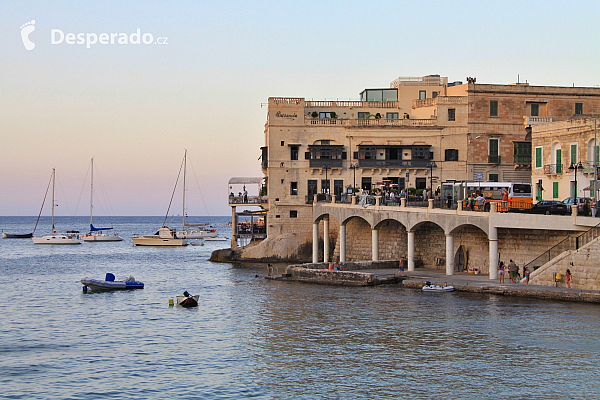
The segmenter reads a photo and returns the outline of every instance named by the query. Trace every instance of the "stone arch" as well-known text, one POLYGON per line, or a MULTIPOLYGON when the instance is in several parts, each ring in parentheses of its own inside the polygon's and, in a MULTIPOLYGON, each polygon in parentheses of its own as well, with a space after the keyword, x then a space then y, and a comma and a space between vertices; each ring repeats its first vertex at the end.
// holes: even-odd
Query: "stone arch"
POLYGON ((415 267, 425 267, 430 268, 445 269, 445 230, 439 225, 431 221, 423 221, 414 225, 411 230, 415 232, 415 258, 414 256, 415 267))
POLYGON ((472 269, 476 268, 482 271, 480 273, 489 273, 489 242, 487 233, 477 226, 470 224, 464 224, 454 229, 451 233, 454 238, 454 246, 453 253, 455 256, 461 245, 464 249, 466 262, 465 268, 472 269))
MULTIPOLYGON (((371 225, 363 217, 355 216, 347 219, 343 222, 346 226, 346 261, 364 261, 373 259, 372 258, 371 225)), ((339 249, 339 245, 335 247, 339 249)))
POLYGON ((408 252, 408 240, 406 227, 399 220, 390 218, 381 221, 375 226, 379 231, 379 260, 398 260, 402 257, 407 258, 408 252))

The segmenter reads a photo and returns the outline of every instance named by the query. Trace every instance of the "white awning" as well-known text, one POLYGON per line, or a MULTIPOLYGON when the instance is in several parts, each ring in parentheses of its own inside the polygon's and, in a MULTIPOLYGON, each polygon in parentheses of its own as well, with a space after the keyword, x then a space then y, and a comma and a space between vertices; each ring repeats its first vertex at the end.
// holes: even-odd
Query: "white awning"
POLYGON ((230 179, 228 183, 229 185, 234 184, 260 184, 264 181, 264 177, 234 177, 230 179))

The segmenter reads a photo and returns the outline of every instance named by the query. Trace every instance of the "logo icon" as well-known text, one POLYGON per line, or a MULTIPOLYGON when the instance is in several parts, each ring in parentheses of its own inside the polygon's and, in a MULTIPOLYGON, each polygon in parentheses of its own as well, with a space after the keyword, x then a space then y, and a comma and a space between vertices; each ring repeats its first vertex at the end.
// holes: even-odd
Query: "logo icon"
POLYGON ((21 39, 22 37, 23 44, 26 49, 27 50, 31 50, 35 48, 35 43, 29 40, 29 34, 35 30, 35 20, 30 20, 32 21, 28 22, 20 27, 21 31, 21 39))

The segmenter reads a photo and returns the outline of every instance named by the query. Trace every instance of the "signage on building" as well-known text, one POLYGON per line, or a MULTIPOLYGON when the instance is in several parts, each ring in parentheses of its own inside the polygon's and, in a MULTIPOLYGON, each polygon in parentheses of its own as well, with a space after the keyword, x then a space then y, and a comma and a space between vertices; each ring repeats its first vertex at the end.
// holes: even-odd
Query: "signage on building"
POLYGON ((483 173, 479 172, 476 175, 476 179, 481 180, 483 179, 483 173))
POLYGON ((275 115, 276 117, 287 118, 296 118, 297 116, 297 114, 296 113, 292 114, 287 114, 280 112, 282 111, 277 111, 275 115))

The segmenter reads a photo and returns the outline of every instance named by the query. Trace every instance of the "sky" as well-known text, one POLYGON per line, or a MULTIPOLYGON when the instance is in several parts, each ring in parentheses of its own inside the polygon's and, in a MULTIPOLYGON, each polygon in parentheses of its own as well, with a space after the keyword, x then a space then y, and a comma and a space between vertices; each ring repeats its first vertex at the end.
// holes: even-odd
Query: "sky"
POLYGON ((231 215, 227 202, 229 178, 239 176, 262 176, 259 157, 263 145, 267 98, 276 96, 315 99, 357 99, 364 88, 387 87, 396 77, 439 74, 453 81, 464 81, 466 76, 475 76, 478 83, 509 84, 518 80, 536 85, 599 87, 600 83, 599 26, 600 2, 594 1, 418 1, 186 1, 1 1, 0 9, 0 216, 38 215, 53 167, 57 174, 57 215, 86 215, 89 211, 89 163, 93 156, 100 189, 107 202, 100 214, 126 216, 165 214, 186 148, 188 152, 187 214, 192 215, 231 215), (117 42, 125 36, 128 44, 117 42))

